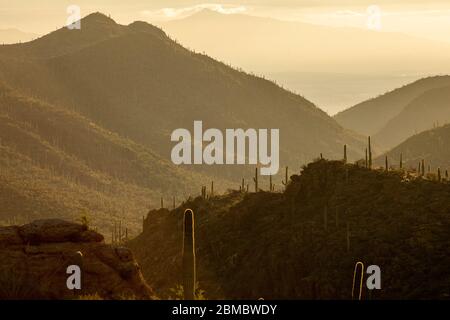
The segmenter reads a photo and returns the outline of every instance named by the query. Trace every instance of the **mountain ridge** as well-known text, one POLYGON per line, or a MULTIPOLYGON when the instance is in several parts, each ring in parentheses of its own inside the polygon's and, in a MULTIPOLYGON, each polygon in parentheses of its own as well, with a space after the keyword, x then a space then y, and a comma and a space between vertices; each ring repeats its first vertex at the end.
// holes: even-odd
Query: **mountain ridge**
POLYGON ((437 169, 440 168, 442 177, 447 169, 450 173, 450 152, 448 147, 450 144, 450 124, 442 126, 427 130, 413 135, 387 152, 381 155, 374 160, 374 163, 380 166, 384 166, 386 157, 387 155, 389 165, 395 168, 399 167, 400 156, 402 157, 403 163, 403 167, 408 170, 412 169, 417 171, 420 163, 423 159, 426 167, 424 171, 428 173, 428 166, 430 166, 431 172, 436 175, 437 173, 437 169))
POLYGON ((383 73, 388 73, 395 69, 405 73, 426 73, 442 71, 445 65, 446 70, 450 70, 450 60, 442 52, 450 51, 448 44, 394 32, 377 32, 360 28, 334 27, 315 25, 297 21, 286 21, 243 14, 223 14, 215 12, 202 11, 187 17, 166 22, 157 22, 169 35, 200 52, 205 52, 219 60, 228 62, 254 72, 263 73, 295 71, 308 72, 383 73), (427 68, 423 68, 423 56, 433 57, 433 62, 428 61, 427 68), (367 58, 373 63, 367 65, 367 58), (325 54, 333 51, 333 55, 325 54), (278 60, 273 57, 283 57, 278 60))
POLYGON ((375 141, 386 149, 392 148, 413 134, 430 128, 437 122, 444 123, 450 120, 449 111, 445 102, 445 98, 448 93, 450 86, 450 75, 443 75, 424 78, 371 99, 358 104, 335 115, 334 119, 344 127, 364 134, 373 136, 375 141), (431 108, 426 108, 427 104, 431 108), (422 116, 418 116, 421 111, 422 116))
POLYGON ((404 86, 395 89, 368 100, 362 102, 338 113, 333 117, 342 125, 348 128, 367 135, 373 135, 385 125, 387 121, 398 114, 407 104, 430 88, 443 87, 447 84, 450 84, 450 75, 444 76, 434 76, 420 79, 404 86), (394 104, 387 107, 386 99, 398 99, 399 101, 394 104), (366 117, 372 121, 361 119, 361 112, 371 112, 366 117), (383 113, 380 117, 375 117, 376 113, 383 113), (402 96, 404 90, 410 91, 402 96), (385 112, 390 112, 387 116, 385 112), (383 108, 382 111, 378 109, 383 108))
MULTIPOLYGON (((267 119, 252 127, 267 127, 265 121, 273 122, 272 118, 284 118, 277 112, 273 112, 276 105, 282 104, 284 109, 288 108, 287 112, 293 113, 304 112, 320 121, 324 121, 337 132, 341 131, 351 145, 351 135, 341 130, 332 119, 310 102, 297 95, 285 91, 271 82, 235 70, 204 55, 195 54, 174 43, 167 37, 162 39, 157 37, 149 39, 149 33, 133 32, 112 37, 66 55, 52 57, 40 65, 43 74, 48 74, 49 82, 56 82, 55 87, 65 91, 73 91, 70 82, 77 83, 82 90, 70 99, 57 97, 60 104, 71 104, 74 99, 84 99, 86 93, 95 90, 97 96, 95 100, 104 99, 114 100, 115 105, 119 99, 134 99, 132 91, 135 91, 137 105, 132 107, 146 112, 144 108, 149 108, 149 101, 163 98, 168 101, 167 96, 161 97, 150 96, 148 91, 169 91, 168 95, 183 96, 185 100, 191 100, 194 104, 192 90, 207 97, 211 102, 206 105, 203 101, 202 111, 197 107, 190 110, 197 118, 202 116, 211 105, 216 105, 222 117, 236 112, 243 113, 244 119, 251 119, 251 114, 244 109, 251 109, 261 114, 265 112, 273 113, 273 117, 263 116, 267 119), (223 96, 222 91, 226 82, 237 95, 242 96, 252 104, 239 102, 240 108, 230 106, 229 99, 234 104, 239 100, 223 96), (108 87, 102 86, 99 79, 87 79, 77 78, 81 71, 86 73, 96 70, 97 77, 103 77, 101 81, 111 83, 108 87), (187 91, 185 85, 181 87, 178 79, 170 78, 163 73, 173 72, 174 67, 179 68, 177 77, 190 82, 191 90, 187 91), (118 46, 127 48, 128 61, 124 60, 117 50, 118 46), (159 79, 152 80, 144 71, 158 74, 159 79), (223 111, 224 103, 216 101, 218 97, 226 103, 231 110, 223 111), (270 99, 269 103, 265 102, 251 91, 270 99), (111 62, 125 69, 119 74, 111 62), (164 87, 156 81, 164 81, 173 87, 164 87), (212 94, 205 91, 202 85, 211 87, 212 94), (264 105, 264 109, 250 106, 255 103, 264 105), (189 78, 195 78, 197 82, 191 82, 189 78), (140 62, 133 65, 132 60, 140 62), (116 97, 117 93, 121 93, 121 97, 116 97), (78 61, 76 68, 73 61, 78 61), (106 78, 103 74, 109 74, 106 78), (197 69, 191 68, 195 65, 197 69), (125 84, 124 79, 128 80, 125 84)), ((38 89, 45 92, 40 94, 47 98, 56 94, 44 87, 38 89)), ((167 118, 151 122, 156 126, 160 126, 162 122, 167 122, 167 118)), ((17 69, 13 69, 5 78, 14 78, 17 69)), ((217 120, 206 125, 214 126, 226 122, 217 120)), ((191 126, 194 119, 192 115, 190 123, 185 122, 182 127, 191 126)), ((137 126, 133 124, 128 130, 135 130, 136 127, 143 128, 143 124, 137 126)), ((109 112, 116 112, 118 107, 108 108, 109 112)), ((21 87, 27 89, 31 86, 24 82, 21 87)), ((117 130, 118 123, 108 129, 117 130)), ((351 153, 362 154, 359 150, 352 150, 351 153)), ((99 104, 90 98, 89 104, 99 104)), ((163 152, 166 156, 169 151, 166 147, 163 152)), ((291 128, 286 134, 294 135, 291 128)), ((104 123, 104 118, 95 120, 104 123)), ((5 64, 3 69, 7 70, 9 65, 5 64)), ((337 153, 339 148, 335 147, 333 152, 337 153)), ((285 121, 293 122, 287 116, 285 121)), ((177 116, 171 111, 170 117, 177 116)), ((159 107, 158 113, 165 110, 159 107)), ((88 106, 83 106, 85 113, 88 106)), ((121 134, 130 135, 129 131, 121 134)), ((135 131, 134 136, 141 134, 135 131)), ((80 102, 76 107, 80 110, 80 102)), ((168 131, 162 128, 160 132, 168 131)), ((132 121, 141 121, 139 118, 132 121)), ((22 82, 23 78, 16 80, 22 82)), ((103 100, 98 101, 103 104, 103 100)))

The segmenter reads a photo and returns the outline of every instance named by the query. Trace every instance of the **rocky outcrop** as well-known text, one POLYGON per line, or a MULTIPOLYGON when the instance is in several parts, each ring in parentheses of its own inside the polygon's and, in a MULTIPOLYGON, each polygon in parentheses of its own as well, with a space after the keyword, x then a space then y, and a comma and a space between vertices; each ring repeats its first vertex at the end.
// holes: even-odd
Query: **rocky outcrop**
POLYGON ((153 295, 152 290, 148 287, 143 278, 139 266, 128 248, 105 244, 102 235, 87 228, 87 226, 56 219, 40 220, 21 226, 0 227, 0 299, 72 299, 80 297, 99 297, 103 299, 151 299, 153 295), (81 290, 69 290, 66 284, 68 276, 66 268, 71 265, 78 265, 81 270, 81 290))

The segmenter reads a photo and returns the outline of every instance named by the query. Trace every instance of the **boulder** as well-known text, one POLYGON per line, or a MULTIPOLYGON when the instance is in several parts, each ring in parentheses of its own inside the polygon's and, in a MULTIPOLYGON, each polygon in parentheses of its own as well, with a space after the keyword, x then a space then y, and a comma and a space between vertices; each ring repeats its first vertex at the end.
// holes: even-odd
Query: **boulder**
POLYGON ((85 230, 75 235, 72 240, 74 242, 102 242, 104 239, 103 235, 91 230, 85 230))
POLYGON ((105 244, 101 235, 88 229, 82 225, 54 219, 52 220, 41 220, 19 227, 0 227, 0 300, 7 299, 75 299, 81 297, 99 297, 103 299, 150 299, 154 297, 153 292, 143 279, 140 268, 129 249, 124 247, 105 244), (66 283, 68 277, 67 268, 71 265, 80 266, 82 290, 68 290, 66 283))
MULTIPOLYGON (((83 239, 82 233, 87 231, 87 226, 58 219, 48 219, 46 220, 37 220, 31 223, 19 227, 19 234, 25 242, 34 243, 38 243, 43 242, 43 243, 71 241, 84 242, 83 239)), ((92 237, 87 237, 88 241, 85 242, 91 242, 92 237)))

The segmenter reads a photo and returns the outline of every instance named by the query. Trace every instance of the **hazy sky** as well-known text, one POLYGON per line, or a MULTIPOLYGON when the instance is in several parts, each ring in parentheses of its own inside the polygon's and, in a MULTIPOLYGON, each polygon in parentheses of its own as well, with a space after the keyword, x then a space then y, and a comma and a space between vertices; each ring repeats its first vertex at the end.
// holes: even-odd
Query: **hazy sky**
POLYGON ((99 11, 109 14, 118 22, 126 24, 136 20, 157 21, 181 18, 204 8, 208 8, 224 13, 243 13, 252 15, 272 17, 285 20, 298 20, 318 24, 337 26, 351 26, 363 28, 367 26, 368 15, 367 10, 370 5, 377 5, 381 11, 381 27, 383 31, 397 31, 443 41, 450 41, 450 1, 406 0, 244 0, 229 1, 161 0, 74 0, 70 1, 62 0, 41 0, 37 1, 23 0, 0 0, 0 28, 16 28, 29 32, 43 34, 65 24, 67 17, 66 8, 71 4, 79 5, 83 16, 94 11, 99 11))

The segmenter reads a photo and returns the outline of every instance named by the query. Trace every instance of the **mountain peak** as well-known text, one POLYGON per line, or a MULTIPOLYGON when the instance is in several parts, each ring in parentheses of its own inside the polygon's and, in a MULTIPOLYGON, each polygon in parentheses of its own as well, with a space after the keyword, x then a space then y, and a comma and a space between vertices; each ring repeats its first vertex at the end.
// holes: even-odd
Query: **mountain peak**
POLYGON ((110 17, 100 12, 95 12, 88 15, 81 19, 81 22, 92 24, 93 23, 97 23, 114 25, 118 24, 110 17))
POLYGON ((166 37, 166 33, 161 29, 153 25, 146 22, 140 21, 136 21, 128 25, 128 27, 131 30, 149 33, 159 37, 166 37))
POLYGON ((80 30, 73 30, 64 26, 57 30, 28 43, 13 45, 4 49, 4 54, 21 55, 25 55, 42 58, 55 57, 88 46, 92 44, 121 34, 125 32, 125 28, 106 15, 99 12, 95 12, 88 15, 81 19, 80 30))
POLYGON ((213 10, 209 8, 204 8, 196 12, 189 16, 187 17, 195 17, 200 18, 198 17, 205 18, 219 18, 225 16, 227 16, 227 14, 222 13, 215 10, 213 10))

